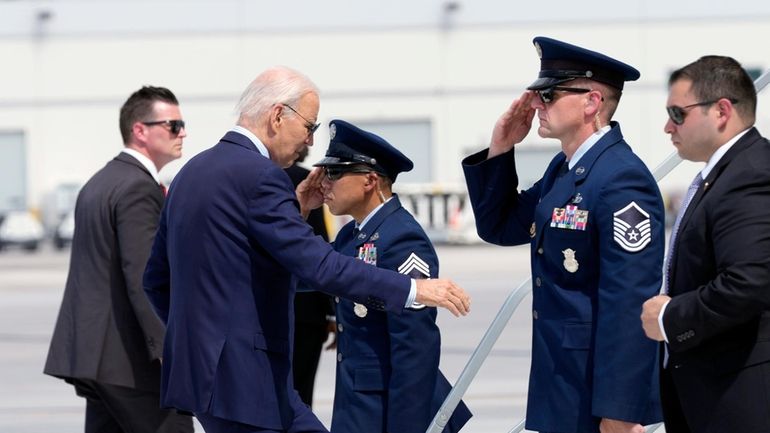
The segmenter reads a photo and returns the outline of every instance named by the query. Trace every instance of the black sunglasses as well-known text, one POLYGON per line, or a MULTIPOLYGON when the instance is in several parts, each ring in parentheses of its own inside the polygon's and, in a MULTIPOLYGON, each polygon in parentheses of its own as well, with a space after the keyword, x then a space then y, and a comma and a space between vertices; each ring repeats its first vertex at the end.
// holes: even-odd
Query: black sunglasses
POLYGON ((670 106, 666 107, 668 115, 672 122, 676 125, 683 125, 688 109, 699 106, 708 106, 716 103, 722 99, 727 99, 733 104, 738 103, 738 100, 731 98, 719 98, 714 100, 695 103, 683 107, 675 106, 670 106))
POLYGON ((365 174, 374 172, 372 170, 364 168, 346 168, 328 167, 324 167, 324 173, 327 180, 333 182, 338 180, 346 174, 351 173, 365 174))
POLYGON ((185 128, 185 120, 164 120, 160 121, 140 122, 146 126, 161 125, 168 125, 170 132, 174 135, 178 135, 183 128, 185 128))
POLYGON ((579 88, 556 86, 555 86, 540 90, 536 90, 536 92, 543 103, 546 104, 553 102, 555 98, 555 92, 560 91, 564 92, 579 93, 587 93, 591 91, 591 89, 579 88))
POLYGON ((305 128, 308 130, 308 135, 312 135, 319 128, 321 124, 319 123, 315 123, 311 122, 306 118, 303 116, 295 109, 289 105, 284 103, 280 104, 284 106, 285 106, 296 114, 306 122, 305 128))

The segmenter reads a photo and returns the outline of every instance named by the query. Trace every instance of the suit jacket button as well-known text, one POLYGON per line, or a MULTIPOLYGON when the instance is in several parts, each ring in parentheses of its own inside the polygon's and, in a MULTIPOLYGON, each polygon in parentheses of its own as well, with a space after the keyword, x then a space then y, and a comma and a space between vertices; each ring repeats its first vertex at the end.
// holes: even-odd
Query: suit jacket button
POLYGON ((342 361, 342 355, 343 354, 339 353, 337 355, 337 361, 340 362, 342 361))
POLYGON ((544 253, 544 250, 541 246, 539 249, 538 247, 537 253, 541 255, 544 253))
POLYGON ((340 302, 340 298, 337 296, 336 295, 334 299, 335 303, 339 303, 340 302))
POLYGON ((533 319, 537 320, 538 318, 538 314, 537 310, 533 310, 533 319))
POLYGON ((343 324, 339 323, 337 326, 338 332, 342 333, 343 331, 343 324))
POLYGON ((535 284, 537 287, 541 287, 542 283, 541 279, 539 278, 541 277, 537 277, 535 280, 535 284))

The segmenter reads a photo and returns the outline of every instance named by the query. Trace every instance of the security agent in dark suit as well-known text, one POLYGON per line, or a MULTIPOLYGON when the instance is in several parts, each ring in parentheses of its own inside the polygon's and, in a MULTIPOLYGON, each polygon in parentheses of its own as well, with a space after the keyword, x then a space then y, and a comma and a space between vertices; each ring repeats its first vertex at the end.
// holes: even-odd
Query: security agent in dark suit
MULTIPOLYGON (((414 303, 399 314, 373 310, 353 301, 335 297, 338 322, 336 388, 331 433, 421 433, 425 431, 451 389, 450 385, 439 369, 441 337, 436 322, 437 309, 414 303)), ((314 165, 324 167, 325 177, 322 183, 325 202, 334 215, 349 215, 355 218, 341 229, 334 242, 335 250, 374 266, 393 270, 416 279, 438 278, 438 257, 425 232, 392 192, 391 187, 398 174, 413 169, 413 162, 382 138, 341 120, 333 120, 330 124, 331 141, 325 158, 314 165)), ((457 432, 472 415, 462 402, 453 415, 444 431, 457 432)))
POLYGON ((754 127, 757 100, 752 80, 737 61, 729 57, 706 56, 672 73, 669 80, 668 113, 665 129, 682 158, 707 164, 697 175, 672 231, 667 264, 665 294, 654 297, 644 304, 642 319, 644 330, 651 339, 664 342, 665 358, 660 377, 666 433, 770 432, 770 217, 770 144, 754 127))
POLYGON ((89 180, 78 194, 75 211, 75 229, 72 245, 69 273, 44 372, 73 384, 79 396, 87 398, 85 432, 189 432, 193 430, 191 418, 160 407, 160 363, 163 347, 164 326, 153 310, 143 291, 142 278, 157 226, 164 197, 163 188, 158 179, 158 171, 169 162, 180 157, 185 130, 177 99, 167 88, 144 87, 130 96, 120 110, 120 127, 125 149, 89 180))
POLYGON ((323 432, 327 431, 294 391, 291 369, 294 294, 296 279, 301 279, 316 289, 349 298, 372 309, 400 313, 413 302, 443 306, 458 314, 467 314, 470 298, 449 280, 413 280, 395 272, 378 269, 334 252, 329 244, 315 235, 302 217, 324 201, 320 192, 321 170, 316 168, 295 192, 285 171, 312 142, 319 108, 318 89, 303 74, 285 67, 274 67, 262 73, 245 89, 238 107, 239 121, 215 146, 195 156, 178 172, 162 211, 161 219, 144 279, 145 290, 167 327, 162 369, 161 404, 195 413, 206 432, 323 432))
MULTIPOLYGON (((293 365, 293 372, 294 386, 303 402, 312 407, 313 394, 316 375, 323 346, 330 334, 334 335, 335 331, 334 310, 331 297, 327 294, 309 289, 307 285, 300 281, 294 301, 295 317, 293 365)), ((328 236, 324 216, 323 208, 318 208, 311 211, 307 219, 315 234, 328 241, 328 236)), ((285 170, 295 187, 307 177, 310 171, 297 163, 304 161, 308 153, 306 149, 295 163, 285 170)))
POLYGON ((638 328, 638 314, 644 301, 659 291, 664 240, 664 212, 662 199, 651 173, 625 142, 618 123, 612 120, 625 82, 638 79, 639 71, 605 55, 549 38, 537 37, 533 41, 542 61, 538 80, 497 120, 489 149, 467 157, 463 163, 479 236, 486 241, 501 245, 530 244, 533 287, 533 338, 526 429, 547 432, 642 432, 644 424, 660 421, 656 375, 656 349, 638 328), (525 138, 537 112, 540 137, 560 139, 562 151, 554 157, 541 179, 528 189, 519 191, 514 146, 525 138))

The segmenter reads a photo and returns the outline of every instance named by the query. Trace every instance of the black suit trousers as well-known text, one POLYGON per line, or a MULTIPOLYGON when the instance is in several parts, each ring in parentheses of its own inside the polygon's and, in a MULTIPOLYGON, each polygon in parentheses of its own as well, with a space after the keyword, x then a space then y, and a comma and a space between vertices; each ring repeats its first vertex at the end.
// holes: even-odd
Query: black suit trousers
POLYGON ((312 402, 316 375, 323 344, 327 338, 326 324, 312 324, 296 322, 295 326, 293 364, 293 373, 294 385, 302 400, 307 405, 312 406, 312 402))
POLYGON ((180 414, 175 410, 160 409, 159 393, 100 383, 92 380, 82 379, 73 379, 72 382, 78 395, 87 399, 86 412, 85 433, 193 433, 192 417, 180 414))

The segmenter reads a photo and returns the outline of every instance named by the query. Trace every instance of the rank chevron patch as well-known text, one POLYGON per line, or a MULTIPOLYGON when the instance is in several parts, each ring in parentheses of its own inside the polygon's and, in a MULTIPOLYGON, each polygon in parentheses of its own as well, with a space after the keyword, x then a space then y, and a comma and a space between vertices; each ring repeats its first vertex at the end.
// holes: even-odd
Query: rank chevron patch
MULTIPOLYGON (((419 279, 430 278, 430 270, 429 265, 413 252, 412 252, 408 258, 398 267, 398 272, 409 276, 414 279, 419 279)), ((427 307, 426 306, 415 301, 407 308, 411 310, 421 310, 427 307)))
POLYGON ((397 268, 399 273, 416 277, 430 278, 430 270, 429 265, 413 252, 412 252, 408 258, 397 268), (415 272, 420 275, 411 275, 415 272))
POLYGON ((651 223, 649 214, 646 212, 633 201, 622 209, 614 213, 613 223, 614 239, 624 250, 631 252, 638 252, 645 248, 651 241, 651 223))

